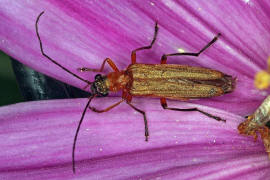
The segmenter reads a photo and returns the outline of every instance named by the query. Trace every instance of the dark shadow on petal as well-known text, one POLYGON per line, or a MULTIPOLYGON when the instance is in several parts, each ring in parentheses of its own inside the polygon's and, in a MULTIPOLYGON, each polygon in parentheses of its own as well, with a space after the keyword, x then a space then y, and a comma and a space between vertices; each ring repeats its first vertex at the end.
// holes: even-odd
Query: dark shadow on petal
POLYGON ((24 65, 18 61, 12 58, 11 57, 13 70, 14 71, 20 90, 26 102, 27 101, 36 100, 57 99, 74 98, 89 97, 90 93, 86 92, 74 87, 59 81, 47 76, 40 73, 24 65))

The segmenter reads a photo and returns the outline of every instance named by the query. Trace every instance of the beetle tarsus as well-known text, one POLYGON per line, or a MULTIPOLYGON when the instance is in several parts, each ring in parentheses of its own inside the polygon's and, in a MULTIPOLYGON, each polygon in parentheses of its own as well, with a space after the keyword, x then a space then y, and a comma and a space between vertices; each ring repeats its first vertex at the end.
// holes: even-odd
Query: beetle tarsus
POLYGON ((145 136, 145 141, 148 142, 148 136, 145 136))

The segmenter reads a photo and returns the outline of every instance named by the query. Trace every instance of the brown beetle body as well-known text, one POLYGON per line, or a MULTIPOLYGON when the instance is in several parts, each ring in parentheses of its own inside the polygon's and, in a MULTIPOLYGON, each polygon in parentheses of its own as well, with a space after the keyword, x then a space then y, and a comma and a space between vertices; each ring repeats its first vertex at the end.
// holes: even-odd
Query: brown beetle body
POLYGON ((234 81, 232 77, 228 75, 226 75, 219 71, 206 68, 188 66, 184 65, 168 64, 131 64, 125 71, 108 73, 106 83, 108 90, 114 92, 125 89, 126 91, 126 96, 140 96, 149 97, 164 98, 182 100, 202 98, 206 98, 218 96, 231 92, 233 89, 233 83, 234 81))
POLYGON ((184 100, 213 97, 222 95, 233 91, 235 83, 235 78, 218 71, 205 68, 182 65, 171 64, 167 64, 167 57, 172 56, 198 56, 215 42, 216 42, 220 34, 216 36, 197 53, 192 53, 188 52, 168 54, 163 55, 161 59, 161 64, 140 64, 136 63, 136 52, 147 49, 151 49, 157 37, 158 27, 156 22, 154 36, 150 45, 135 49, 131 54, 131 63, 126 70, 120 71, 111 59, 107 58, 103 61, 100 69, 95 69, 83 67, 78 70, 83 71, 102 72, 106 62, 114 70, 106 75, 96 74, 94 83, 82 78, 69 70, 51 58, 44 52, 40 36, 38 30, 38 22, 41 16, 45 12, 42 12, 37 18, 35 26, 36 28, 36 33, 40 44, 40 48, 42 55, 71 75, 84 82, 89 86, 92 93, 85 107, 75 133, 72 152, 73 171, 75 174, 75 150, 78 133, 85 114, 88 107, 95 112, 102 113, 110 110, 125 101, 132 108, 143 115, 145 128, 145 140, 148 141, 149 134, 146 113, 133 105, 131 102, 133 96, 139 96, 159 98, 163 109, 178 111, 196 111, 216 120, 221 121, 226 121, 221 118, 208 113, 196 108, 181 109, 168 107, 166 99, 184 100), (114 104, 102 110, 99 110, 89 105, 93 98, 97 96, 108 96, 109 91, 116 92, 122 90, 122 99, 114 104))

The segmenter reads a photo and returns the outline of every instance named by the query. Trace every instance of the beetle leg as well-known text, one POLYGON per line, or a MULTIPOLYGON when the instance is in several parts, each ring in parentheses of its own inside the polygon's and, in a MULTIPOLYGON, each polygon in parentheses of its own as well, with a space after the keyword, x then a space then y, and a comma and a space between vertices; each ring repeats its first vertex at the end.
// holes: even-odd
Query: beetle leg
MULTIPOLYGON (((129 105, 135 110, 140 113, 144 116, 145 132, 145 141, 148 141, 149 132, 148 131, 148 125, 146 117, 145 112, 137 108, 129 102, 127 100, 127 104, 129 105)), ((98 110, 95 108, 89 105, 89 108, 93 111, 99 113, 107 112, 108 111, 115 107, 124 101, 126 100, 124 99, 123 99, 118 102, 108 107, 103 110, 98 110)))
POLYGON ((182 55, 191 56, 198 56, 204 51, 217 41, 218 38, 221 34, 222 33, 218 33, 211 41, 198 52, 196 53, 186 52, 180 53, 164 54, 161 59, 161 64, 167 64, 167 57, 170 56, 184 56, 182 55))
POLYGON ((136 111, 142 114, 144 118, 145 132, 145 141, 148 141, 149 133, 148 128, 148 124, 146 116, 146 113, 143 111, 137 108, 129 102, 126 103, 136 111))
POLYGON ((148 124, 145 112, 137 108, 133 105, 131 104, 132 98, 132 96, 125 91, 123 91, 122 98, 126 99, 126 103, 130 106, 136 111, 142 114, 144 118, 145 132, 145 141, 148 141, 149 133, 148 128, 148 124))
POLYGON ((205 115, 218 121, 222 121, 226 122, 226 120, 219 118, 221 117, 215 116, 213 115, 198 109, 199 108, 193 108, 183 109, 175 108, 171 108, 167 106, 167 103, 165 98, 162 98, 160 99, 161 105, 163 108, 164 109, 172 110, 177 111, 197 111, 205 115))
POLYGON ((117 67, 114 63, 110 58, 106 58, 103 62, 100 69, 94 69, 85 67, 79 68, 76 70, 83 72, 88 71, 97 72, 101 72, 105 69, 104 68, 106 61, 115 72, 119 72, 118 68, 117 67))
POLYGON ((141 47, 136 49, 132 51, 131 56, 131 64, 135 64, 136 62, 136 52, 141 50, 150 49, 152 48, 152 46, 154 43, 156 39, 158 31, 158 24, 156 21, 155 26, 155 30, 153 38, 151 44, 148 46, 141 47))
POLYGON ((129 103, 132 101, 132 96, 125 90, 127 89, 123 89, 122 98, 126 100, 128 104, 129 103))
POLYGON ((99 113, 107 112, 108 111, 122 103, 122 102, 126 100, 124 99, 123 99, 118 102, 102 110, 99 110, 89 105, 89 108, 93 111, 99 113))

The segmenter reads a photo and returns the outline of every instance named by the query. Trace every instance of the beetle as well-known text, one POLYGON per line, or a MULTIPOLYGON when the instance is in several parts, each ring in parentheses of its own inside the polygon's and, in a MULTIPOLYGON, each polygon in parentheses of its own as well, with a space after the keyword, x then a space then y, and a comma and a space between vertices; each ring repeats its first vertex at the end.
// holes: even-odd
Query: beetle
POLYGON ((253 136, 255 140, 256 140, 258 136, 257 134, 258 132, 261 136, 262 141, 263 140, 266 152, 268 153, 268 157, 270 158, 270 131, 268 126, 270 122, 270 96, 266 97, 262 104, 258 107, 254 113, 248 116, 247 116, 245 121, 239 124, 238 129, 239 134, 247 135, 249 136, 253 136))
POLYGON ((138 48, 132 51, 131 56, 131 64, 124 70, 119 70, 112 60, 110 58, 106 58, 99 69, 95 69, 84 67, 77 69, 82 72, 88 71, 97 72, 103 72, 106 63, 112 68, 113 72, 111 72, 106 75, 96 74, 94 83, 82 78, 69 70, 51 58, 44 52, 42 42, 38 30, 38 22, 44 11, 39 14, 36 20, 35 27, 37 36, 40 44, 40 48, 42 55, 61 68, 75 77, 84 82, 89 86, 92 93, 84 109, 75 134, 72 151, 73 172, 75 173, 75 153, 76 143, 80 127, 88 107, 93 111, 99 113, 107 112, 108 111, 125 101, 131 108, 143 115, 145 130, 145 141, 148 141, 149 134, 146 113, 131 103, 133 96, 139 96, 156 98, 160 98, 160 102, 163 109, 178 111, 196 111, 219 121, 224 121, 226 120, 208 113, 197 108, 184 109, 168 107, 166 99, 183 100, 214 97, 222 95, 233 91, 235 86, 235 78, 234 78, 219 71, 206 68, 189 66, 185 65, 167 64, 167 58, 170 56, 199 56, 204 51, 217 41, 218 37, 221 35, 220 33, 215 37, 197 53, 184 52, 180 53, 164 54, 161 58, 161 64, 140 64, 136 62, 136 53, 142 50, 151 49, 156 40, 158 32, 158 24, 155 22, 155 29, 153 38, 150 45, 138 48), (90 102, 97 96, 101 96, 104 97, 108 95, 109 91, 114 92, 122 91, 122 99, 114 104, 102 110, 97 109, 94 107, 90 106, 90 102))

